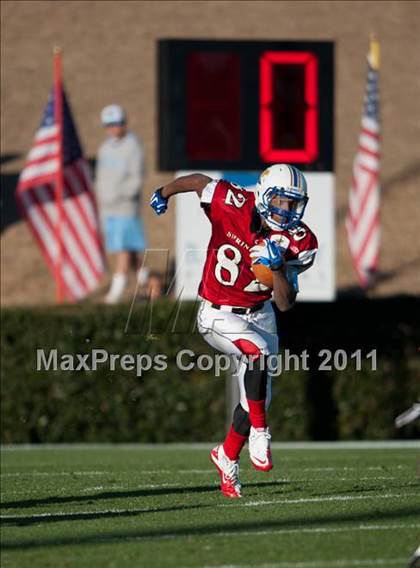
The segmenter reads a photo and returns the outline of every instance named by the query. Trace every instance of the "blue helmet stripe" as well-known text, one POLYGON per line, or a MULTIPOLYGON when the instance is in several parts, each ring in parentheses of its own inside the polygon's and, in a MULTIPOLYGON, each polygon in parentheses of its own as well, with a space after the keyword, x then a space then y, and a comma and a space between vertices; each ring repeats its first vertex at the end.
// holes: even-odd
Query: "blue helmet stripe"
POLYGON ((297 186, 300 190, 302 187, 302 176, 300 171, 298 169, 297 171, 298 179, 297 186))
POLYGON ((292 171, 294 175, 293 180, 293 186, 299 188, 301 188, 301 175, 298 169, 293 166, 290 166, 292 171))
POLYGON ((296 175, 296 187, 300 187, 300 178, 299 171, 295 168, 293 167, 294 170, 296 175))
POLYGON ((296 185, 294 183, 294 174, 293 167, 288 165, 286 166, 288 167, 291 177, 291 186, 292 186, 296 185))

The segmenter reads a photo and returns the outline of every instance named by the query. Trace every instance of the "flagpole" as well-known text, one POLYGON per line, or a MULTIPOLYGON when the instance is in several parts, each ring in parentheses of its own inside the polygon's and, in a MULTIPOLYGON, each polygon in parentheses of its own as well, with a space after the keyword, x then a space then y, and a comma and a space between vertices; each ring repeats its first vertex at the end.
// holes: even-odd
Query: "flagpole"
POLYGON ((63 192, 64 181, 63 176, 63 114, 62 75, 61 47, 54 47, 53 53, 54 55, 54 121, 58 129, 58 149, 59 163, 56 174, 55 195, 55 199, 57 211, 57 220, 55 228, 55 232, 58 249, 57 259, 55 265, 56 287, 56 303, 62 303, 64 299, 64 287, 62 270, 63 260, 63 250, 62 231, 64 219, 63 192))
MULTIPOLYGON (((380 45, 377 34, 372 31, 370 35, 369 55, 370 63, 373 69, 379 73, 380 69, 381 53, 380 45)), ((378 242, 377 258, 375 264, 375 271, 373 283, 377 280, 378 266, 379 266, 381 249, 381 234, 380 230, 381 216, 381 210, 380 201, 379 201, 378 208, 377 213, 379 229, 378 230, 379 233, 378 242)), ((380 174, 378 171, 378 201, 381 197, 380 182, 380 174)))
POLYGON ((380 46, 379 42, 375 33, 370 34, 369 57, 370 63, 373 68, 378 72, 380 65, 380 46))

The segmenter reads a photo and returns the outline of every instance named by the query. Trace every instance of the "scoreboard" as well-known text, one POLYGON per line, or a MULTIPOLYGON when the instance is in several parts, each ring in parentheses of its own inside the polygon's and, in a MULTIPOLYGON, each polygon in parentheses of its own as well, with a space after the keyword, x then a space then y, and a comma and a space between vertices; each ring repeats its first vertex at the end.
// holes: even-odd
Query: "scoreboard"
POLYGON ((333 44, 329 42, 293 42, 162 40, 159 44, 159 165, 161 170, 263 170, 271 163, 285 162, 294 164, 305 171, 333 171, 333 44))
MULTIPOLYGON (((329 301, 335 299, 334 151, 334 43, 325 41, 181 40, 159 40, 158 51, 159 90, 158 95, 158 163, 160 171, 173 171, 177 175, 200 171, 214 178, 224 177, 248 188, 254 187, 260 172, 271 164, 282 162, 293 164, 306 173, 310 198, 304 219, 314 231, 319 240, 319 252, 314 266, 300 277, 301 292, 298 297, 302 300, 329 301)), ((177 295, 184 299, 194 298, 198 287, 210 232, 209 223, 200 210, 198 201, 187 195, 176 197, 176 281, 177 295)))

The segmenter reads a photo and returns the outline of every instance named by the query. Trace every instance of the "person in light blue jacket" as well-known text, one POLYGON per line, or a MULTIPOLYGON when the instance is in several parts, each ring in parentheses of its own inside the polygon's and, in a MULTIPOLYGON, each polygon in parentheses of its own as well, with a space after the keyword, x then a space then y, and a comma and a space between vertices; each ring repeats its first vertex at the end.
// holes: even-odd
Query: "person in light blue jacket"
POLYGON ((129 270, 133 263, 136 265, 138 282, 142 287, 148 283, 148 270, 142 266, 143 254, 147 246, 143 225, 139 212, 141 190, 144 176, 144 154, 141 143, 135 134, 128 130, 126 113, 120 105, 112 104, 104 108, 101 113, 101 121, 106 130, 107 137, 98 150, 95 187, 105 240, 105 247, 108 252, 116 255, 115 269, 110 288, 105 299, 105 303, 114 304, 121 300, 126 286, 129 270))

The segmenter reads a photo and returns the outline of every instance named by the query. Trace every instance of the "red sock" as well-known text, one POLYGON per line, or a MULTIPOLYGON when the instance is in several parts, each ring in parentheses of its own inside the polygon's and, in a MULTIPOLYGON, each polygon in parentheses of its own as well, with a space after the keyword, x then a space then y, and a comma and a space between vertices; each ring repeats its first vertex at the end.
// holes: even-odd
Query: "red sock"
POLYGON ((229 431, 223 444, 223 448, 227 457, 231 460, 236 461, 239 457, 241 450, 245 443, 247 436, 244 436, 238 433, 234 430, 232 425, 229 431))
POLYGON ((257 401, 247 399, 248 404, 249 408, 249 418, 251 425, 255 428, 266 428, 265 400, 261 400, 257 401))

